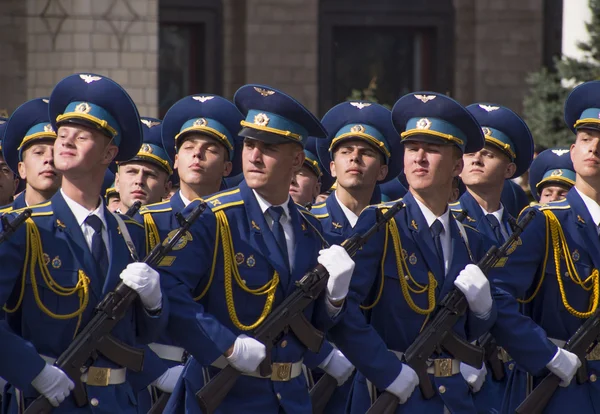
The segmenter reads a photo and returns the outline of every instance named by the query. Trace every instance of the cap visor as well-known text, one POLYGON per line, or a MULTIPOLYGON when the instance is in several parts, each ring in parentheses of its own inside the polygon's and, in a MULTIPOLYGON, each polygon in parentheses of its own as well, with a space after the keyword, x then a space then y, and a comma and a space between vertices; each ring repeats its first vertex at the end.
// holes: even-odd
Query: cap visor
POLYGON ((265 131, 263 131, 251 128, 245 127, 240 131, 238 135, 242 137, 249 138, 265 142, 271 144, 281 144, 293 142, 297 143, 302 146, 302 142, 280 135, 265 131))

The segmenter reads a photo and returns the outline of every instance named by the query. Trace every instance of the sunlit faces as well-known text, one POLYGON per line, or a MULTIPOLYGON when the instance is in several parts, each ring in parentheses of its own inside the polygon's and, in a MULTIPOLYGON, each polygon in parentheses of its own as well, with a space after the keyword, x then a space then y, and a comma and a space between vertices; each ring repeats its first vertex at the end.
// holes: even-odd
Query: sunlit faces
POLYGON ((57 191, 61 183, 61 173, 55 168, 54 161, 54 142, 48 140, 34 143, 26 147, 22 154, 22 161, 18 163, 18 170, 20 178, 27 181, 28 186, 37 191, 42 193, 47 192, 53 192, 57 191))
POLYGON ((317 176, 314 171, 305 165, 303 165, 300 170, 293 175, 291 184, 289 190, 290 195, 295 202, 302 205, 305 205, 313 202, 320 192, 321 185, 317 176))
POLYGON ((110 197, 107 201, 107 207, 109 211, 114 212, 118 210, 121 202, 119 195, 118 194, 110 197))
POLYGON ((459 175, 463 167, 463 160, 459 149, 453 145, 449 145, 435 144, 417 141, 408 141, 404 143, 404 171, 410 187, 416 191, 423 190, 439 190, 444 192, 449 196, 448 192, 451 187, 453 178, 459 175))
POLYGON ((565 198, 569 190, 568 188, 560 185, 556 185, 552 184, 553 185, 547 185, 543 187, 540 193, 540 198, 539 203, 547 203, 565 198))
POLYGON ((359 139, 349 139, 342 142, 335 147, 330 167, 332 176, 336 178, 339 186, 348 189, 366 189, 371 191, 376 183, 386 177, 388 169, 384 162, 383 155, 371 145, 359 139))
POLYGON ((200 134, 191 134, 186 136, 184 141, 179 147, 175 159, 174 167, 177 169, 181 182, 191 185, 210 185, 218 187, 222 179, 230 174, 232 168, 232 164, 229 158, 227 149, 214 138, 200 134))
POLYGON ((496 185, 502 183, 513 175, 516 169, 516 165, 512 162, 504 152, 492 145, 487 145, 476 153, 463 154, 464 166, 460 176, 466 186, 496 185))
POLYGON ((0 153, 0 206, 10 203, 13 195, 15 193, 18 181, 0 153))
POLYGON ((571 145, 570 153, 574 168, 577 175, 587 179, 594 178, 600 178, 600 156, 599 152, 600 136, 600 131, 588 129, 582 129, 577 131, 577 134, 575 143, 571 145))
POLYGON ((171 184, 169 180, 169 174, 163 169, 151 163, 137 161, 128 163, 119 166, 118 172, 115 176, 115 187, 120 196, 121 204, 127 208, 131 207, 135 201, 141 201, 143 205, 160 202, 165 195, 169 192, 171 184))
POLYGON ((74 176, 80 176, 91 171, 104 171, 116 156, 118 151, 118 147, 112 143, 112 140, 100 132, 86 127, 75 124, 67 124, 59 127, 57 134, 57 138, 54 144, 54 163, 56 169, 64 174, 74 174, 74 176))
POLYGON ((295 143, 272 144, 250 138, 245 138, 244 143, 242 157, 242 162, 244 177, 248 186, 261 194, 278 194, 283 190, 288 191, 292 178, 293 174, 301 168, 304 161, 305 155, 301 146, 295 143))

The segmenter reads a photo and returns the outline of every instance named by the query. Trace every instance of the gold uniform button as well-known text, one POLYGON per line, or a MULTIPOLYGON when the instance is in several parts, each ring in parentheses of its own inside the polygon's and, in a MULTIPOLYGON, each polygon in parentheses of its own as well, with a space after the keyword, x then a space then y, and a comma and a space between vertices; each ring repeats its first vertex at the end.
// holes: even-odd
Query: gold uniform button
POLYGON ((286 347, 288 343, 287 340, 283 340, 281 343, 281 348, 285 348, 286 347))
POLYGON ((438 390, 440 394, 444 394, 446 391, 446 387, 442 385, 440 386, 439 386, 438 390))
POLYGON ((277 397, 280 401, 282 398, 282 397, 280 393, 277 393, 277 397))
POLYGON ((511 369, 511 372, 514 368, 514 363, 510 363, 508 367, 510 371, 511 369))
POLYGON ((595 374, 591 374, 589 379, 590 379, 591 382, 596 382, 597 378, 597 375, 595 374))
POLYGON ((90 400, 90 404, 95 407, 99 405, 99 400, 97 398, 93 398, 90 400))

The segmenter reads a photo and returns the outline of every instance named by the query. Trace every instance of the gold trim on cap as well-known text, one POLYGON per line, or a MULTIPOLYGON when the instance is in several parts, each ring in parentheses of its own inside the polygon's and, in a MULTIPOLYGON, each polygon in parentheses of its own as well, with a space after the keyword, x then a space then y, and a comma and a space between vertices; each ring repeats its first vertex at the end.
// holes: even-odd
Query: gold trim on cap
POLYGON ((431 135, 439 137, 452 142, 458 145, 463 145, 464 141, 462 139, 452 136, 454 135, 447 134, 432 130, 416 129, 412 129, 402 132, 400 135, 403 140, 411 136, 416 135, 431 135))
POLYGON ((291 138, 297 141, 302 141, 302 136, 298 134, 288 131, 281 130, 265 126, 258 125, 254 123, 250 123, 244 120, 239 123, 244 127, 246 127, 262 131, 268 132, 287 137, 291 138))

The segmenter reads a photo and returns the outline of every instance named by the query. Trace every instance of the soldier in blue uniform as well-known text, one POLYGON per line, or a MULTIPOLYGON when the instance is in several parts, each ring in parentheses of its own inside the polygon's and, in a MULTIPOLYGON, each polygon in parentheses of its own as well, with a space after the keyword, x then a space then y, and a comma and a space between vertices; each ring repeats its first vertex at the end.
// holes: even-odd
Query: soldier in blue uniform
MULTIPOLYGON (((218 409, 218 413, 306 413, 311 411, 306 381, 302 373, 302 363, 306 348, 292 332, 284 333, 272 351, 273 376, 262 378, 256 368, 265 357, 265 345, 247 335, 296 288, 294 282, 299 280, 319 262, 325 266, 330 275, 326 291, 306 310, 305 315, 319 330, 325 330, 345 312, 339 305, 345 296, 354 265, 343 248, 335 246, 323 250, 321 227, 316 218, 293 202, 288 193, 293 174, 301 168, 304 160, 303 148, 308 135, 321 139, 327 135, 320 122, 297 101, 280 91, 261 85, 246 85, 235 92, 234 103, 245 116, 239 135, 243 137, 242 162, 245 180, 236 188, 215 194, 205 200, 209 207, 196 223, 185 243, 162 268, 162 279, 174 300, 168 333, 194 356, 187 364, 178 388, 169 402, 166 412, 201 412, 194 395, 210 376, 229 364, 243 373, 218 409), (193 260, 194 267, 187 266, 193 260)), ((190 204, 186 211, 196 206, 197 201, 190 204)))
POLYGON ((2 145, 6 162, 13 172, 26 182, 25 191, 18 195, 10 207, 17 209, 41 203, 51 198, 59 188, 61 183, 61 176, 54 166, 53 149, 56 133, 53 128, 48 115, 48 98, 38 98, 29 101, 18 107, 7 122, 2 141, 2 145))
MULTIPOLYGON (((19 180, 7 164, 2 152, 2 146, 0 140, 0 206, 12 203, 13 199, 19 180)), ((4 131, 6 127, 7 118, 0 117, 0 137, 4 136, 4 131)))
POLYGON ((564 198, 575 183, 576 176, 568 147, 559 147, 545 150, 538 155, 534 160, 531 165, 529 176, 529 183, 533 197, 541 204, 547 203, 564 198))
MULTIPOLYGON (((475 265, 463 270, 466 264, 474 262, 484 254, 483 240, 477 231, 454 220, 448 207, 453 178, 459 175, 463 166, 462 153, 481 150, 484 140, 480 126, 470 113, 458 103, 445 95, 429 92, 405 95, 392 108, 392 120, 404 147, 404 169, 410 189, 403 200, 405 206, 389 223, 387 229, 374 236, 355 256, 356 266, 346 304, 347 310, 341 321, 329 331, 329 337, 357 368, 350 404, 351 413, 364 413, 381 391, 387 390, 397 396, 401 403, 396 413, 426 412, 443 414, 445 405, 449 412, 476 413, 467 384, 459 373, 459 361, 446 354, 433 355, 429 374, 438 393, 431 399, 425 400, 420 391, 415 389, 419 382, 416 373, 400 360, 403 351, 407 349, 427 322, 438 301, 455 286, 465 293, 470 310, 455 326, 455 332, 462 337, 471 340, 486 332, 495 320, 495 309, 487 280, 475 265)), ((371 227, 376 221, 378 209, 386 209, 389 204, 368 207, 361 215, 354 230, 360 233, 371 227)))
POLYGON ((115 175, 115 188, 120 196, 119 212, 125 213, 136 201, 141 201, 142 205, 153 204, 161 201, 171 191, 171 183, 170 178, 173 172, 172 159, 174 155, 174 146, 164 147, 161 138, 161 121, 154 118, 142 117, 143 141, 142 145, 136 156, 129 160, 117 163, 118 169, 115 175), (168 150, 172 154, 167 154, 168 150))
MULTIPOLYGON (((544 413, 580 412, 584 413, 600 412, 600 386, 596 381, 600 363, 596 347, 581 361, 573 354, 561 348, 564 344, 596 309, 598 302, 598 269, 600 265, 600 240, 598 236, 600 213, 598 191, 600 187, 600 98, 600 81, 585 82, 573 90, 565 103, 565 122, 577 136, 570 148, 570 155, 576 175, 574 186, 563 200, 533 206, 536 215, 521 237, 521 245, 509 256, 504 266, 493 269, 489 276, 497 288, 496 300, 498 309, 498 319, 491 331, 498 343, 506 349, 516 362, 533 376, 533 386, 537 385, 549 370, 561 378, 561 385, 550 401, 544 413), (581 385, 571 380, 581 362, 587 365, 589 380, 581 385), (518 313, 524 302, 526 315, 518 313)), ((519 380, 511 378, 508 385, 516 384, 517 388, 508 388, 502 412, 512 413, 523 397, 519 380)), ((510 376, 524 375, 517 370, 512 372, 510 376)))
POLYGON ((107 211, 99 193, 106 169, 113 159, 126 161, 136 154, 141 144, 142 131, 136 107, 125 91, 111 79, 89 74, 74 74, 58 82, 51 95, 49 105, 50 122, 57 134, 54 146, 55 166, 63 175, 62 188, 48 201, 33 207, 32 217, 6 242, 0 245, 0 257, 4 267, 0 277, 0 300, 7 312, 6 320, 0 323, 0 341, 4 349, 0 361, 0 375, 10 383, 9 398, 5 403, 6 413, 17 413, 40 394, 46 397, 59 413, 136 413, 136 400, 127 378, 127 370, 101 355, 82 372, 89 404, 78 408, 73 398, 68 398, 73 382, 53 363, 91 318, 99 301, 121 281, 136 291, 140 296, 111 334, 127 344, 147 343, 155 339, 165 326, 168 318, 168 299, 161 292, 159 274, 144 263, 133 263, 126 239, 130 240, 140 256, 144 250, 144 231, 138 223, 107 211))
POLYGON ((325 166, 321 163, 317 154, 317 138, 309 137, 306 142, 304 151, 305 155, 305 160, 302 167, 293 177, 289 192, 293 200, 298 204, 307 207, 310 211, 317 197, 321 192, 321 188, 330 188, 334 181, 333 177, 329 174, 329 165, 325 166))
MULTIPOLYGON (((140 210, 140 214, 137 218, 144 224, 147 236, 147 251, 151 249, 171 232, 179 227, 176 217, 193 199, 210 195, 218 191, 223 177, 231 170, 236 136, 243 116, 232 103, 224 98, 214 95, 198 95, 185 97, 173 105, 168 111, 160 128, 162 139, 162 162, 175 163, 180 174, 180 189, 167 201, 145 206, 140 210)), ((154 381, 158 389, 163 392, 173 392, 174 381, 179 377, 187 356, 186 351, 171 339, 169 335, 162 335, 158 341, 149 345, 154 354, 146 353, 145 380, 154 381)), ((139 400, 140 413, 146 413, 150 407, 147 394, 142 393, 139 400)))
MULTIPOLYGON (((532 160, 534 147, 533 139, 528 127, 520 117, 508 108, 493 104, 476 103, 466 107, 481 125, 485 138, 485 146, 476 152, 463 155, 465 165, 460 176, 468 189, 456 203, 451 204, 451 208, 456 218, 464 224, 474 227, 494 244, 501 246, 512 233, 515 220, 501 202, 501 194, 508 180, 519 177, 528 170, 532 160)), ((474 401, 479 413, 496 413, 501 407, 505 389, 507 376, 502 381, 493 379, 491 370, 486 370, 485 364, 480 370, 461 363, 461 372, 471 386, 474 393, 474 401)), ((508 360, 507 354, 501 350, 499 354, 504 358, 506 369, 513 369, 515 364, 508 360)))

